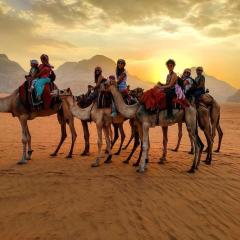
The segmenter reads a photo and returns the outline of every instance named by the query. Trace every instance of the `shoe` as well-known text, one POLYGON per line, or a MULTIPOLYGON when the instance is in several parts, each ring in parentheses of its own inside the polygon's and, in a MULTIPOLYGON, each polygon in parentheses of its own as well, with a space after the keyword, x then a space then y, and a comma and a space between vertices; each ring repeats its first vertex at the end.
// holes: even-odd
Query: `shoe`
POLYGON ((112 117, 116 117, 117 116, 117 112, 112 112, 111 115, 112 117))

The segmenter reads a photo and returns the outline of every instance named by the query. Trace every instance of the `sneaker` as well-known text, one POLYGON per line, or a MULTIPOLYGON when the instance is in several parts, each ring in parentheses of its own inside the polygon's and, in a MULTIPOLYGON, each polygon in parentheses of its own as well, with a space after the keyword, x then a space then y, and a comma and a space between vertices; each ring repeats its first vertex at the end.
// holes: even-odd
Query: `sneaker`
POLYGON ((112 112, 111 115, 112 117, 116 117, 117 116, 117 112, 112 112))

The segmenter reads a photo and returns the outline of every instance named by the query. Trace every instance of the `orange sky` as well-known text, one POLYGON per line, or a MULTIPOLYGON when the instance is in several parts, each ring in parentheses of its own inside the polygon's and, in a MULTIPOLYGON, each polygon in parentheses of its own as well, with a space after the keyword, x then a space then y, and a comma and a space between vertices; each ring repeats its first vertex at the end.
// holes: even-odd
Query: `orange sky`
POLYGON ((184 68, 200 65, 204 67, 205 72, 227 82, 240 89, 239 73, 238 68, 240 61, 240 2, 232 0, 222 0, 214 1, 204 0, 200 1, 192 0, 181 1, 177 0, 138 0, 119 1, 105 0, 61 0, 57 1, 3 0, 0 4, 0 25, 1 39, 0 52, 5 53, 12 59, 18 61, 26 70, 30 58, 38 58, 43 52, 48 54, 56 67, 66 61, 78 61, 84 58, 89 58, 96 54, 102 54, 113 59, 123 58, 127 60, 127 70, 142 79, 154 82, 159 80, 164 81, 166 73, 165 62, 168 58, 173 58, 177 61, 176 71, 180 73, 184 68))

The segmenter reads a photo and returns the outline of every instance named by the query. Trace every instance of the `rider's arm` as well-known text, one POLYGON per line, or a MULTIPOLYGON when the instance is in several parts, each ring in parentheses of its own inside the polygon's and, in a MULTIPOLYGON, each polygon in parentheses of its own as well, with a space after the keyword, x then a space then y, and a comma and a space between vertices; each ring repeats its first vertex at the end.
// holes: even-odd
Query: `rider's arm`
POLYGON ((117 81, 118 85, 119 84, 123 81, 126 76, 126 74, 124 71, 119 77, 117 81))
POLYGON ((169 84, 164 85, 160 86, 162 85, 158 86, 160 89, 166 89, 171 88, 176 84, 177 80, 177 75, 175 74, 173 74, 170 80, 169 84))
POLYGON ((38 77, 42 75, 46 75, 44 74, 48 73, 48 69, 44 67, 39 71, 40 72, 36 74, 36 77, 38 77))
POLYGON ((205 88, 205 78, 203 75, 199 81, 198 88, 205 88))

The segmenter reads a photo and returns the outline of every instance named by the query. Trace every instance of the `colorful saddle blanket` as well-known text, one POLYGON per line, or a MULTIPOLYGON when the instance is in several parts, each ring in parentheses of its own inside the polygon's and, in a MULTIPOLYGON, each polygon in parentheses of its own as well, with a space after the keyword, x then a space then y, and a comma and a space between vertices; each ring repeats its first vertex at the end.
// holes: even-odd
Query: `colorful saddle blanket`
POLYGON ((47 83, 44 88, 43 95, 42 93, 42 98, 39 104, 35 104, 35 98, 36 98, 34 90, 31 93, 29 90, 29 85, 28 81, 25 81, 19 88, 19 94, 20 100, 21 102, 28 111, 32 112, 37 111, 43 109, 47 110, 48 109, 52 108, 55 104, 59 104, 60 103, 60 99, 56 97, 52 97, 51 94, 51 92, 55 89, 57 89, 57 86, 53 83, 47 83))
MULTIPOLYGON (((153 111, 160 110, 164 110, 167 108, 166 99, 166 93, 162 90, 159 89, 155 87, 143 93, 143 95, 140 100, 140 103, 144 105, 146 109, 146 110, 153 111)), ((174 97, 173 100, 173 106, 180 108, 184 108, 189 106, 188 101, 187 103, 186 99, 179 99, 176 97, 174 97)))

